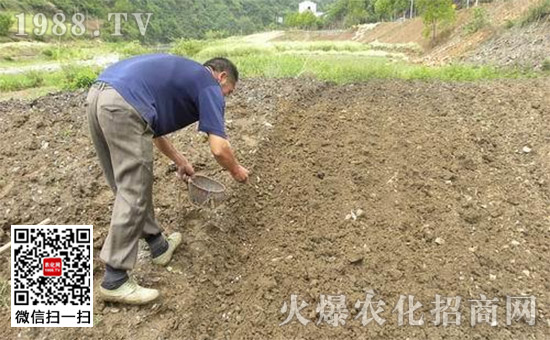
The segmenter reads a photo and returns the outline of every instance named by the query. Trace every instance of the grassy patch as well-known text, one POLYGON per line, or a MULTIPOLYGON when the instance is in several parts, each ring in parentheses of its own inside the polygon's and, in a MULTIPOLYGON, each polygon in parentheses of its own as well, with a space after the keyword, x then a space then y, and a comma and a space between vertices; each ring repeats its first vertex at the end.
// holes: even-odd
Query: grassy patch
POLYGON ((0 44, 0 59, 9 60, 9 59, 14 60, 21 58, 30 58, 41 55, 41 52, 49 46, 45 43, 35 42, 12 42, 10 43, 6 43, 0 44))
MULTIPOLYGON (((181 41, 173 46, 172 53, 189 56, 200 62, 213 57, 223 56, 231 59, 237 64, 243 77, 256 77, 275 78, 311 76, 324 80, 340 83, 359 82, 375 79, 435 80, 450 81, 471 81, 510 78, 527 78, 545 74, 518 68, 503 69, 490 66, 477 66, 454 64, 438 67, 430 67, 406 62, 404 54, 384 52, 369 45, 353 42, 299 42, 251 43, 235 38, 221 40, 201 41, 191 40, 181 41)), ((54 87, 71 90, 90 87, 100 71, 100 68, 85 66, 65 66, 58 72, 34 72, 12 75, 0 75, 0 91, 7 92, 43 87, 54 87)), ((97 47, 94 51, 116 51, 126 56, 147 53, 151 50, 136 43, 120 43, 118 44, 104 44, 97 47)), ((84 56, 95 48, 93 44, 77 44, 68 60, 84 56)), ((64 63, 65 52, 58 57, 64 63)), ((72 47, 58 46, 61 50, 72 47)), ((49 49, 42 49, 42 54, 49 49)))
POLYGON ((386 58, 361 57, 353 56, 312 56, 279 55, 273 56, 241 57, 233 58, 235 62, 245 77, 263 77, 272 78, 295 77, 303 75, 313 76, 323 80, 341 83, 360 82, 375 79, 437 80, 450 81, 471 81, 510 78, 518 78, 535 77, 536 73, 518 69, 503 69, 487 66, 477 67, 473 66, 456 64, 439 67, 431 67, 412 64, 402 61, 396 61, 386 58))
POLYGON ((375 41, 368 44, 369 47, 380 50, 389 51, 402 52, 414 54, 421 54, 423 51, 422 47, 416 43, 386 43, 375 41))
POLYGON ((133 42, 117 43, 110 43, 110 50, 120 55, 124 58, 125 57, 129 57, 144 54, 151 53, 152 51, 151 49, 143 45, 138 41, 131 41, 133 42))
POLYGON ((278 53, 284 53, 321 52, 364 52, 372 49, 371 45, 350 41, 323 41, 305 42, 295 41, 267 43, 255 43, 243 41, 238 38, 230 38, 222 40, 212 40, 208 41, 192 40, 182 40, 174 44, 171 52, 175 54, 202 59, 206 59, 218 56, 235 57, 265 55, 272 55, 278 53))
POLYGON ((36 71, 18 74, 12 74, 0 75, 0 91, 5 92, 19 91, 27 89, 43 87, 55 87, 61 89, 72 90, 89 87, 97 77, 101 69, 95 67, 81 66, 74 66, 68 65, 63 67, 61 71, 49 72, 38 72, 36 71))
POLYGON ((171 53, 178 55, 189 57, 194 57, 209 45, 213 45, 215 43, 209 41, 190 39, 181 39, 173 44, 171 49, 171 53))
POLYGON ((150 53, 151 49, 141 45, 137 42, 111 43, 102 43, 95 41, 77 41, 69 43, 65 42, 46 43, 38 42, 16 42, 0 44, 0 66, 5 67, 14 67, 39 63, 45 63, 50 61, 63 62, 90 60, 96 57, 111 54, 118 54, 124 57, 141 54, 150 53))
POLYGON ((207 59, 220 56, 224 56, 229 58, 242 57, 251 57, 269 55, 274 55, 276 51, 275 47, 269 44, 233 44, 226 43, 222 44, 206 47, 194 56, 199 59, 207 59))
POLYGON ((75 61, 90 60, 99 56, 111 54, 118 54, 124 57, 148 53, 149 49, 137 42, 105 43, 81 41, 76 42, 66 43, 61 42, 48 44, 47 43, 45 48, 41 51, 41 55, 50 60, 65 62, 75 61))
POLYGON ((536 4, 531 7, 528 11, 519 21, 520 26, 525 26, 532 23, 537 23, 548 20, 548 18, 550 15, 550 0, 541 0, 536 4))
POLYGON ((330 51, 343 52, 359 52, 371 50, 371 46, 362 43, 350 41, 313 41, 311 42, 278 42, 273 44, 276 50, 280 52, 289 51, 308 51, 312 52, 317 51, 322 51, 326 52, 330 51))
MULTIPOLYGON (((505 69, 488 66, 475 66, 456 64, 438 67, 430 67, 382 57, 365 57, 353 55, 320 55, 265 54, 261 55, 243 55, 232 57, 243 77, 285 78, 289 77, 312 76, 322 80, 340 83, 361 82, 376 79, 436 80, 449 81, 469 81, 514 78, 530 78, 542 74, 522 69, 505 69)), ((66 66, 60 71, 54 72, 35 72, 13 75, 0 75, 0 91, 17 91, 44 86, 70 90, 89 87, 99 74, 100 69, 94 67, 66 66)))
MULTIPOLYGON (((371 79, 405 79, 459 81, 470 81, 492 79, 530 77, 537 76, 534 72, 521 69, 501 69, 489 66, 475 66, 456 64, 440 67, 431 67, 408 63, 405 54, 385 52, 389 50, 399 51, 418 52, 418 46, 407 44, 396 46, 388 46, 379 43, 367 44, 350 41, 321 41, 305 42, 291 41, 267 43, 250 43, 238 38, 231 38, 217 41, 183 41, 175 45, 172 53, 190 56, 201 62, 213 57, 228 57, 236 63, 244 77, 263 77, 270 78, 297 77, 303 75, 315 76, 319 79, 343 83, 367 81, 371 79)), ((480 21, 486 20, 483 12, 480 21)))
POLYGON ((30 88, 34 88, 42 86, 44 83, 44 78, 46 74, 41 72, 27 72, 27 73, 12 75, 4 75, 0 76, 0 91, 18 91, 30 88))
POLYGON ((87 47, 76 46, 65 44, 56 44, 46 48, 42 51, 42 55, 49 60, 61 61, 70 60, 88 60, 93 58, 98 53, 91 48, 87 47))

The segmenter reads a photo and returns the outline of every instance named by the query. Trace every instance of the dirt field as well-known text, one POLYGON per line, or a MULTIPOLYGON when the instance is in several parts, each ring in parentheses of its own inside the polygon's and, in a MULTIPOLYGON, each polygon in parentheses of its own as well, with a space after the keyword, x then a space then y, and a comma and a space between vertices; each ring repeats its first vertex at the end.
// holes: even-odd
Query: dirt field
MULTIPOLYGON (((235 184, 212 161, 204 137, 197 134, 194 126, 172 138, 202 172, 227 183, 231 198, 216 213, 192 209, 167 160, 159 156, 156 162, 155 195, 157 218, 168 231, 183 231, 185 242, 168 269, 153 268, 144 250, 134 274, 142 284, 159 288, 164 296, 158 303, 143 307, 126 307, 95 301, 94 329, 10 329, 8 308, 0 308, 0 338, 41 339, 493 339, 544 339, 550 337, 548 318, 550 313, 549 278, 550 198, 550 103, 547 80, 459 84, 389 81, 340 86, 305 80, 245 80, 228 104, 228 129, 241 160, 255 172, 248 186, 235 184), (346 296, 350 314, 344 326, 317 325, 316 307, 321 294, 346 296), (520 321, 505 327, 505 307, 507 295, 533 295, 537 297, 537 324, 531 327, 520 321), (435 327, 430 312, 436 294, 462 297, 462 326, 435 327), (388 321, 381 327, 372 323, 363 328, 353 305, 371 289, 387 304, 381 316, 388 321), (470 299, 479 299, 481 293, 498 300, 498 327, 470 326, 470 299), (414 317, 424 313, 425 326, 398 326, 394 308, 400 296, 410 294, 423 304, 414 317), (288 313, 280 313, 284 302, 290 303, 291 294, 310 304, 300 312, 314 323, 303 326, 295 321, 280 328, 288 313), (362 210, 356 220, 347 215, 362 210)), ((84 93, 55 94, 33 101, 0 102, 0 198, 1 244, 7 242, 10 224, 37 223, 50 216, 55 224, 94 224, 96 290, 103 270, 97 256, 108 227, 112 196, 104 181, 89 140, 83 112, 84 93)), ((8 257, 1 257, 0 280, 9 279, 8 257)))

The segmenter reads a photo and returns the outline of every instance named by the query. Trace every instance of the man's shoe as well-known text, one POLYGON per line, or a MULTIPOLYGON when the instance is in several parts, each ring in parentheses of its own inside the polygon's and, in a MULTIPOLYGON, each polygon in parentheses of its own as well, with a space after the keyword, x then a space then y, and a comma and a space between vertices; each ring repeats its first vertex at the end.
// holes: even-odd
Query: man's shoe
POLYGON ((169 246, 168 248, 164 253, 157 257, 152 260, 153 264, 164 266, 166 266, 170 261, 174 252, 181 243, 182 241, 182 234, 178 232, 171 234, 167 239, 168 244, 169 246))
POLYGON ((129 278, 123 285, 116 289, 110 290, 100 287, 100 297, 105 301, 116 302, 134 305, 141 305, 149 303, 153 301, 159 297, 159 291, 155 289, 150 289, 139 286, 133 279, 129 278))

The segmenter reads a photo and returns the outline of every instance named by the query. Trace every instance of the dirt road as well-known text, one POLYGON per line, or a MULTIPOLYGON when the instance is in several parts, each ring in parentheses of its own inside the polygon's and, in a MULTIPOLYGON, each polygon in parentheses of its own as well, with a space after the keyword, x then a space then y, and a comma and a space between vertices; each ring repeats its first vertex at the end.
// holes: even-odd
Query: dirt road
MULTIPOLYGON (((209 156, 205 139, 190 128, 173 136, 175 143, 186 152, 199 170, 226 183, 232 196, 216 214, 191 208, 166 160, 157 155, 155 185, 156 214, 160 222, 168 231, 181 230, 186 242, 168 269, 153 268, 144 250, 134 274, 142 284, 159 288, 164 296, 158 304, 142 307, 122 307, 95 300, 95 328, 82 330, 9 329, 9 308, 0 308, 0 337, 28 339, 379 339, 545 339, 549 336, 548 319, 550 311, 548 246, 550 235, 549 189, 550 151, 550 100, 547 95, 548 80, 503 81, 480 84, 453 84, 388 81, 342 86, 304 80, 245 80, 228 104, 228 130, 243 162, 254 170, 250 184, 243 186, 231 182, 209 156), (536 326, 528 326, 524 320, 506 327, 506 296, 532 295, 537 298, 536 326), (348 315, 344 326, 316 325, 320 315, 315 310, 323 295, 345 295, 348 315), (433 326, 435 295, 462 297, 462 326, 433 326), (471 326, 471 299, 480 299, 480 293, 498 300, 498 326, 471 326), (386 324, 362 326, 355 303, 371 290, 386 303, 381 314, 386 324), (412 295, 423 305, 413 314, 416 320, 423 314, 424 326, 399 325, 397 312, 392 313, 401 295, 412 295), (296 321, 281 327, 290 312, 280 313, 285 301, 290 308, 292 294, 308 305, 299 313, 311 321, 306 327, 296 321)), ((0 103, 0 161, 0 216, 2 231, 0 243, 6 243, 10 224, 35 223, 49 216, 57 224, 94 224, 96 255, 107 232, 112 197, 104 181, 87 135, 83 110, 83 93, 54 95, 30 102, 14 101, 0 103)), ((8 280, 7 257, 1 257, 0 279, 8 280)), ((103 269, 96 257, 96 290, 103 269)))

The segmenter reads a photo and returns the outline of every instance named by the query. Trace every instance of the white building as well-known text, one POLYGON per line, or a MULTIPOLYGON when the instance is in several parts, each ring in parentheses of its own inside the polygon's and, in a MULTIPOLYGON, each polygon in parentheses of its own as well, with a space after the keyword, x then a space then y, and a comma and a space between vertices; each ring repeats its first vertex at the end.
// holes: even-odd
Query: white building
POLYGON ((323 15, 323 13, 317 11, 317 5, 315 2, 309 1, 304 1, 300 3, 299 4, 299 13, 303 13, 307 11, 310 11, 318 17, 323 15))
POLYGON ((309 1, 304 1, 300 3, 299 4, 299 13, 302 13, 309 10, 310 11, 314 13, 317 13, 317 5, 315 2, 309 1))

